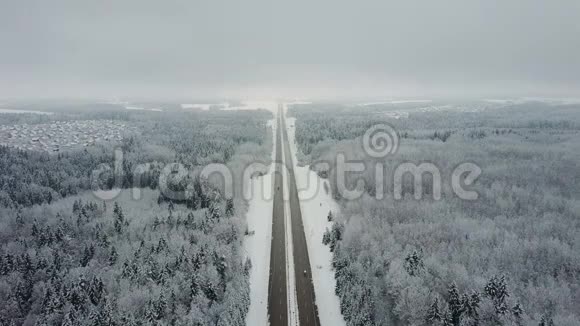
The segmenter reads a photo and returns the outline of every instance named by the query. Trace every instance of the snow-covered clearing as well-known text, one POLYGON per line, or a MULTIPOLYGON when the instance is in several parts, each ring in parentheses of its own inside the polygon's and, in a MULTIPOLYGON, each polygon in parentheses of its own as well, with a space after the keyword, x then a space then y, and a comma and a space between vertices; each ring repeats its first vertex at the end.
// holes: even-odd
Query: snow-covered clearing
POLYGON ((181 104, 181 108, 185 110, 190 109, 200 110, 207 111, 213 106, 222 107, 229 107, 229 103, 225 102, 223 103, 210 103, 190 104, 181 104))
MULTIPOLYGON (((332 257, 329 247, 322 244, 322 238, 326 228, 331 228, 331 223, 326 219, 330 210, 335 215, 339 208, 331 195, 326 189, 330 189, 328 181, 320 178, 315 172, 310 170, 308 166, 303 167, 297 166, 294 122, 296 118, 287 118, 288 137, 294 165, 295 176, 299 194, 301 209, 307 240, 309 258, 311 262, 312 272, 318 310, 321 325, 329 325, 336 326, 345 325, 345 321, 340 312, 340 302, 334 291, 336 283, 331 263, 332 257)), ((283 111, 287 110, 286 104, 283 111)))
POLYGON ((409 117, 409 113, 408 112, 400 111, 387 111, 389 112, 385 112, 385 116, 389 118, 396 119, 407 118, 409 117))
POLYGON ((207 111, 214 107, 218 108, 224 111, 247 110, 252 110, 265 109, 270 111, 276 113, 278 106, 277 102, 270 101, 264 100, 246 100, 241 102, 241 105, 232 106, 229 102, 217 103, 188 104, 181 104, 181 108, 185 110, 190 109, 200 110, 207 111))
POLYGON ((147 108, 139 107, 129 106, 125 106, 125 109, 130 110, 139 110, 150 111, 159 112, 163 112, 163 109, 161 108, 147 108))
POLYGON ((511 105, 521 104, 529 102, 542 102, 547 104, 556 105, 565 105, 580 104, 580 98, 557 98, 535 97, 521 97, 523 98, 499 99, 484 99, 483 101, 490 103, 498 104, 511 105))
POLYGON ((51 115, 54 113, 52 112, 37 111, 31 110, 25 110, 7 109, 0 109, 0 114, 2 113, 19 114, 23 114, 28 113, 44 115, 51 115))
POLYGON ((432 102, 432 100, 424 99, 411 99, 407 100, 391 100, 375 102, 371 102, 363 103, 359 104, 359 106, 371 106, 378 105, 393 104, 397 104, 418 103, 427 103, 432 102))

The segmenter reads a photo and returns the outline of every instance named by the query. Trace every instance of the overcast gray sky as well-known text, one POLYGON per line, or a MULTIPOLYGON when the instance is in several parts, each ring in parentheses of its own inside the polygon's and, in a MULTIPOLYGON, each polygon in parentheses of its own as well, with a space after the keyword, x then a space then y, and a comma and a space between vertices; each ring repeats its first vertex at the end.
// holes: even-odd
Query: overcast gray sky
POLYGON ((506 95, 574 96, 580 94, 580 0, 535 0, 379 1, 218 1, 79 0, 63 1, 0 0, 0 97, 43 96, 138 96, 163 97, 236 96, 367 96, 506 95))

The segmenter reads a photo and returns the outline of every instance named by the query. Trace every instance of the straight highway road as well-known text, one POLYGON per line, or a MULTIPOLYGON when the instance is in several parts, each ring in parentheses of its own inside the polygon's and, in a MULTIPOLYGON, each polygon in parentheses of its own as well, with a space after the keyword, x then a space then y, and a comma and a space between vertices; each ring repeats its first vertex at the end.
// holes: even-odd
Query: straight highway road
POLYGON ((291 222, 293 251, 297 302, 299 315, 299 324, 302 326, 316 326, 320 325, 316 303, 314 287, 312 280, 312 275, 305 232, 294 172, 293 157, 290 149, 284 113, 282 111, 281 115, 283 136, 283 142, 285 157, 285 165, 288 171, 289 199, 291 222))
POLYGON ((272 230, 269 285, 268 306, 269 321, 271 326, 284 326, 288 325, 287 286, 286 257, 286 247, 284 201, 284 197, 282 156, 281 127, 281 110, 279 110, 276 134, 276 146, 274 180, 274 198, 273 207, 272 230))
POLYGON ((307 244, 294 172, 293 160, 289 144, 285 118, 281 104, 278 110, 278 126, 276 132, 276 151, 274 181, 274 193, 270 271, 268 309, 270 326, 288 326, 288 303, 287 278, 288 272, 286 268, 286 243, 284 219, 284 188, 283 178, 288 175, 290 218, 292 236, 288 241, 292 241, 296 295, 299 325, 304 326, 320 326, 316 301, 307 244))

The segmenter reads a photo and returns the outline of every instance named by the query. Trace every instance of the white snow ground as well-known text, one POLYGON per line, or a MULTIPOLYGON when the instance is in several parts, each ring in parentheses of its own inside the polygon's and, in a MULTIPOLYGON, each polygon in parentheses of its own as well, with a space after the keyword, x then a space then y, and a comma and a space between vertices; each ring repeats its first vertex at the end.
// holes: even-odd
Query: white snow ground
POLYGON ((273 165, 271 165, 268 173, 261 177, 252 178, 251 183, 253 191, 247 214, 247 220, 248 230, 251 235, 247 236, 244 241, 244 249, 247 257, 250 258, 252 265, 250 272, 250 305, 246 320, 246 325, 268 325, 268 311, 267 313, 270 254, 271 235, 273 203, 272 196, 272 183, 273 165))
POLYGON ((2 113, 19 114, 30 113, 44 115, 51 115, 54 113, 52 112, 37 111, 29 110, 25 110, 7 109, 0 109, 0 114, 2 113))
MULTIPOLYGON (((297 166, 294 122, 296 118, 287 118, 288 137, 293 158, 294 168, 299 195, 308 248, 308 252, 311 263, 317 306, 321 325, 337 326, 346 325, 345 321, 340 312, 340 302, 334 291, 336 283, 331 263, 332 257, 329 247, 322 244, 322 238, 326 228, 330 228, 332 224, 327 221, 327 216, 330 210, 335 216, 338 211, 339 207, 330 194, 325 191, 324 183, 328 185, 328 181, 320 178, 316 173, 310 170, 308 166, 302 167, 297 166)), ((284 112, 288 109, 285 103, 284 112)))
POLYGON ((408 100, 392 100, 375 102, 371 102, 363 103, 359 104, 359 106, 369 106, 387 104, 397 104, 418 103, 427 103, 432 102, 432 100, 424 99, 410 99, 408 100))
POLYGON ((125 109, 130 110, 141 110, 150 111, 159 112, 163 112, 163 109, 161 108, 147 108, 139 107, 129 106, 125 106, 125 109))
POLYGON ((273 203, 271 194, 272 186, 272 165, 269 172, 262 177, 252 178, 254 194, 250 202, 247 214, 247 222, 249 232, 254 234, 246 237, 244 241, 244 249, 246 254, 250 259, 252 263, 252 267, 250 271, 250 305, 246 320, 246 325, 268 325, 268 310, 267 312, 270 254, 272 217, 273 203), (268 196, 263 198, 262 194, 268 196))
MULTIPOLYGON (((246 255, 252 261, 252 267, 250 271, 250 305, 248 313, 246 317, 246 325, 253 326, 264 326, 269 324, 267 307, 268 303, 268 292, 271 237, 273 203, 272 184, 273 180, 272 176, 274 168, 274 164, 271 164, 267 174, 261 177, 256 177, 251 180, 252 194, 249 204, 247 216, 248 231, 254 235, 247 236, 244 241, 244 248, 246 255)), ((275 150, 276 144, 275 140, 276 130, 276 118, 267 122, 273 129, 272 135, 273 139, 272 158, 274 160, 275 150)), ((276 103, 271 103, 268 107, 276 117, 276 103)))
POLYGON ((229 107, 229 103, 225 102, 227 103, 201 103, 195 104, 189 103, 181 104, 181 108, 185 110, 190 109, 202 110, 203 111, 208 111, 212 105, 221 105, 225 107, 229 107))

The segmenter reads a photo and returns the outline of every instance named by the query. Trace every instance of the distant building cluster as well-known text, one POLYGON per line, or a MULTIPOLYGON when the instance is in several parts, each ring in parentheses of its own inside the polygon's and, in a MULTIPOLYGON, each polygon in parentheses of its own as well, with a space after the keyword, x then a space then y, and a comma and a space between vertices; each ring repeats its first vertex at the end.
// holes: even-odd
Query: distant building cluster
POLYGON ((52 152, 58 152, 64 150, 68 150, 90 146, 98 142, 109 141, 121 141, 124 134, 133 129, 127 126, 124 122, 108 120, 79 120, 74 121, 58 121, 48 124, 27 124, 7 126, 0 126, 0 145, 10 146, 19 149, 52 152))

